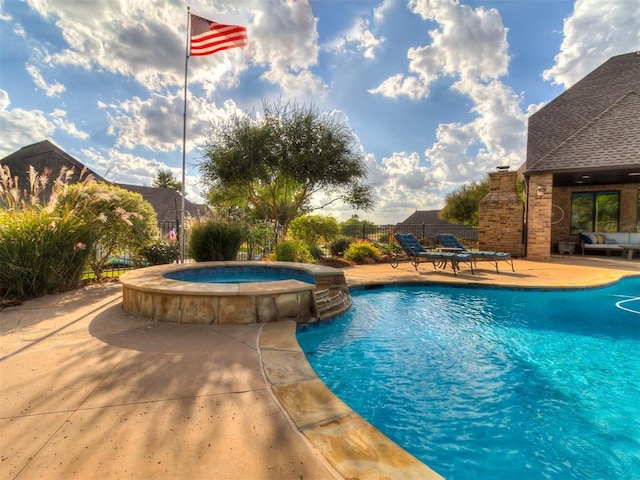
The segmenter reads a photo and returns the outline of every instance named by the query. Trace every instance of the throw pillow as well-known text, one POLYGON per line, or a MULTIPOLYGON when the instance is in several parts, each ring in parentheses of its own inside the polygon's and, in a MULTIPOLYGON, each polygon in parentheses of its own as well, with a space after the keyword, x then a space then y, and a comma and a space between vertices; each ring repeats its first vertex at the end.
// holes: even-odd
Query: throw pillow
POLYGON ((605 242, 605 238, 606 238, 604 234, 596 234, 597 242, 599 244, 604 244, 605 242))
POLYGON ((580 234, 580 239, 586 244, 592 244, 597 243, 597 239, 594 238, 592 234, 584 232, 580 234))

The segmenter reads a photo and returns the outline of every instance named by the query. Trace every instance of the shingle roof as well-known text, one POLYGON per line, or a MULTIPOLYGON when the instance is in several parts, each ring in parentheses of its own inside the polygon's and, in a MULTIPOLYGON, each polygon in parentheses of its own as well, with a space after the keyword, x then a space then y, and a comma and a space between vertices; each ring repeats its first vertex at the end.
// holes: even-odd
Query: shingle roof
POLYGON ((450 225, 451 223, 439 217, 439 210, 421 211, 416 210, 416 211, 399 224, 412 225, 420 225, 424 223, 426 225, 450 225))
MULTIPOLYGON (((141 194, 145 200, 152 204, 157 215, 158 221, 176 221, 180 214, 182 195, 173 189, 141 186, 125 184, 115 184, 120 187, 141 194)), ((189 214, 193 217, 205 216, 209 211, 208 207, 195 204, 185 198, 185 212, 189 214)))
MULTIPOLYGON (((51 169, 50 180, 58 178, 63 167, 69 168, 73 168, 73 173, 69 180, 69 183, 78 183, 82 169, 86 167, 80 162, 47 139, 24 147, 0 160, 0 165, 7 165, 10 169, 12 177, 18 177, 19 181, 19 187, 24 190, 29 188, 29 166, 33 166, 38 173, 43 173, 46 168, 51 169)), ((95 172, 87 168, 86 174, 91 174, 97 181, 106 182, 106 180, 95 172)))
MULTIPOLYGON (((46 140, 26 146, 0 160, 0 164, 9 166, 12 177, 18 177, 19 187, 24 190, 29 188, 28 170, 31 164, 39 174, 47 168, 51 170, 51 180, 57 178, 63 167, 73 168, 73 173, 69 180, 70 185, 79 181, 80 173, 85 166, 79 161, 48 140, 46 140)), ((158 221, 176 221, 176 212, 180 213, 181 203, 181 194, 174 190, 109 182, 99 175, 88 168, 86 174, 92 174, 96 181, 110 183, 142 195, 153 207, 156 212, 158 221)), ((185 211, 193 217, 202 216, 209 213, 208 207, 204 205, 197 205, 185 199, 185 211)), ((43 194, 44 199, 49 196, 51 189, 51 181, 43 194)))
POLYGON ((638 165, 640 148, 640 51, 613 57, 581 80, 529 118, 526 168, 527 173, 602 168, 612 169, 638 165))

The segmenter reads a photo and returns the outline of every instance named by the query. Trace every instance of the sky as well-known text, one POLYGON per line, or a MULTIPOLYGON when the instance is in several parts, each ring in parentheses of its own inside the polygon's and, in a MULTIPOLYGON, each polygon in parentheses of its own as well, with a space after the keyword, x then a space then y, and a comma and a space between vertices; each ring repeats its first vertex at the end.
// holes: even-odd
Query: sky
MULTIPOLYGON (((203 202, 197 164, 202 160, 202 146, 211 136, 211 125, 237 113, 261 112, 263 102, 294 101, 334 115, 350 127, 369 170, 366 182, 374 187, 376 206, 371 212, 359 211, 338 203, 313 213, 332 216, 341 221, 354 215, 377 224, 399 223, 415 211, 441 209, 446 195, 463 184, 481 179, 502 164, 516 169, 525 161, 527 118, 612 56, 640 50, 640 1, 634 0, 208 0, 0 0, 0 158, 30 144, 48 139, 110 181, 148 186, 159 169, 172 171, 178 180, 182 175, 185 69, 187 65, 186 176, 187 199, 203 202), (249 46, 186 61, 187 7, 195 14, 222 23, 246 26, 249 46)), ((329 198, 316 197, 313 206, 322 205, 329 198)))

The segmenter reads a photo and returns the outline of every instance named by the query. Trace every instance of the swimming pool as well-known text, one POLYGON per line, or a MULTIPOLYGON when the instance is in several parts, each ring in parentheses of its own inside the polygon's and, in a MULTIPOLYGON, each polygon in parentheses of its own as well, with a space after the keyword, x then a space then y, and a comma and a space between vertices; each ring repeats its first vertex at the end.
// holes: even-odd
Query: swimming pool
POLYGON ((491 288, 468 288, 449 286, 404 286, 352 291, 353 309, 329 325, 299 331, 298 339, 312 366, 330 389, 370 423, 446 478, 459 480, 480 478, 503 479, 640 478, 640 305, 640 278, 629 278, 607 288, 564 291, 532 291, 491 288))

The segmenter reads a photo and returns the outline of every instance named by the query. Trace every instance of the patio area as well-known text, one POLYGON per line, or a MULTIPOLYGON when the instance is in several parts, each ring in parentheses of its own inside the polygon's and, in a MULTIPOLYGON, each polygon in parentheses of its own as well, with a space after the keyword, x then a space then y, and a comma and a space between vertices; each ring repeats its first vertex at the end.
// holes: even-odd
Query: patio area
MULTIPOLYGON (((129 316, 122 310, 122 287, 116 281, 36 299, 0 311, 0 393, 0 444, 2 463, 0 479, 60 478, 253 479, 427 479, 440 477, 369 425, 326 388, 309 366, 296 341, 294 322, 244 325, 180 325, 155 323, 129 316)), ((344 269, 349 286, 406 282, 443 282, 520 287, 584 287, 608 284, 628 275, 640 275, 640 260, 617 257, 567 255, 553 256, 550 262, 515 261, 515 272, 502 268, 499 275, 489 266, 470 272, 434 271, 431 265, 421 265, 417 273, 407 261, 394 269, 388 264, 365 265, 344 269)))

